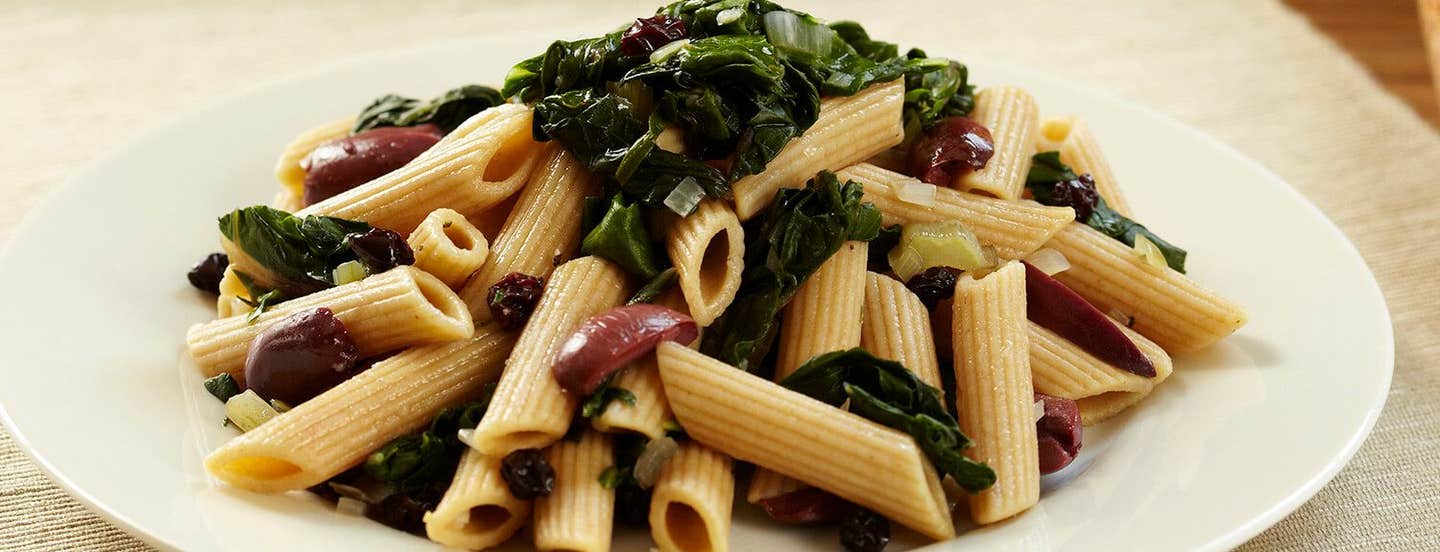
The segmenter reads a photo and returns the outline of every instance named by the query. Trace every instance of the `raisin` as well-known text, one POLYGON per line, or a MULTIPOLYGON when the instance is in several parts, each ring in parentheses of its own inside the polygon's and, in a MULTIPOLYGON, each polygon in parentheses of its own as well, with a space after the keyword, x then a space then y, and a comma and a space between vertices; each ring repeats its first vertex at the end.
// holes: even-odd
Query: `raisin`
POLYGON ((886 547, 890 539, 890 523, 886 518, 866 509, 858 508, 847 516, 840 527, 840 539, 843 546, 848 552, 879 552, 886 547))
POLYGON ((403 237, 397 232, 379 228, 373 228, 367 231, 349 234, 346 239, 351 250, 370 273, 374 274, 383 272, 400 265, 412 265, 415 261, 413 252, 403 237))
POLYGON ((1088 173, 1080 176, 1076 179, 1062 181, 1055 183, 1049 196, 1043 203, 1053 206, 1065 206, 1072 207, 1075 211, 1077 221, 1084 223, 1090 218, 1098 204, 1100 199, 1093 177, 1088 173))
POLYGON ((661 14, 648 18, 638 19, 622 36, 620 46, 622 54, 629 56, 647 55, 666 44, 686 37, 686 27, 682 20, 661 14))
POLYGON ((628 526, 641 529, 649 527, 649 510, 651 502, 651 492, 632 483, 622 485, 616 488, 616 517, 623 523, 628 526))
POLYGON ((193 266, 187 274, 188 279, 192 286, 203 291, 216 295, 220 294, 219 285, 229 264, 228 256, 223 253, 212 253, 193 266))
POLYGON ((938 186, 950 186, 956 177, 983 168, 994 153, 993 139, 988 129, 968 117, 955 116, 940 120, 912 145, 909 158, 910 176, 938 186))
POLYGON ((933 310, 938 303, 953 296, 957 279, 964 272, 960 269, 944 266, 930 268, 912 277, 906 283, 906 287, 916 294, 927 308, 933 310))
POLYGON ((549 495, 553 489, 555 481, 555 472, 539 449, 522 449, 511 453, 503 459, 501 474, 513 496, 522 500, 528 500, 549 495))
POLYGON ((487 302, 493 317, 504 330, 515 330, 523 327, 534 310, 542 294, 544 283, 542 279, 518 272, 512 272, 490 287, 487 302))

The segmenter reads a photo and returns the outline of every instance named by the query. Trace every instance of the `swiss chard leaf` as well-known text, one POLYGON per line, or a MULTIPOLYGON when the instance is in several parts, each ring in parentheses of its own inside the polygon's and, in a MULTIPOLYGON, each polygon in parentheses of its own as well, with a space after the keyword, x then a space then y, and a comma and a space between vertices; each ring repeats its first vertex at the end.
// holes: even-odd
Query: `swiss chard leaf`
POLYGON ((942 118, 969 115, 974 106, 974 87, 968 83, 968 67, 949 59, 928 57, 920 49, 912 49, 907 55, 904 67, 906 91, 903 113, 907 138, 912 138, 942 118))
POLYGON ((494 388, 493 384, 485 387, 477 401, 447 408, 438 413, 427 430, 395 439, 369 456, 363 464, 364 471, 377 480, 396 484, 401 492, 411 492, 448 481, 453 473, 466 446, 458 440, 458 430, 474 428, 487 410, 494 388))
POLYGON ((590 395, 581 405, 581 417, 590 419, 602 414, 612 401, 619 401, 624 404, 631 406, 636 404, 637 398, 633 393, 626 389, 609 385, 605 385, 590 395))
POLYGON ((617 193, 612 199, 609 209, 601 220, 582 240, 581 249, 584 254, 597 256, 610 260, 629 272, 645 280, 653 279, 662 272, 663 255, 658 254, 656 244, 651 241, 645 222, 643 208, 637 204, 627 204, 617 193))
MULTIPOLYGON (((1133 247, 1137 236, 1142 235, 1159 248, 1169 267, 1184 274, 1187 251, 1159 237, 1142 225, 1114 210, 1099 194, 1092 213, 1084 223, 1106 235, 1133 247)), ((1061 162, 1057 151, 1037 153, 1033 158, 1032 167, 1027 176, 1026 185, 1038 203, 1050 205, 1059 205, 1051 196, 1056 184, 1081 178, 1070 167, 1061 162)))
POLYGON ((644 303, 651 303, 674 284, 678 274, 673 266, 662 271, 639 289, 628 299, 626 304, 630 305, 644 303))
POLYGON ((854 349, 828 353, 812 358, 781 382, 783 386, 830 404, 838 406, 849 399, 851 411, 875 422, 910 434, 939 470, 952 476, 961 487, 972 493, 991 487, 996 478, 992 469, 963 455, 962 451, 972 444, 960 430, 956 421, 944 407, 942 391, 925 383, 899 363, 877 358, 862 349, 854 349))
MULTIPOLYGON (((235 210, 219 218, 219 228, 227 243, 226 247, 237 272, 243 272, 251 283, 259 289, 280 291, 286 298, 293 298, 333 286, 333 270, 342 263, 356 259, 345 241, 349 233, 369 231, 371 226, 363 222, 320 216, 299 217, 262 205, 235 210)), ((258 299, 260 294, 252 291, 252 296, 258 299)))
POLYGON ((207 392, 222 402, 226 402, 232 397, 240 393, 238 384, 234 378, 228 373, 220 373, 222 374, 204 380, 203 385, 207 392))
POLYGON ((478 85, 466 85, 449 91, 426 102, 389 93, 376 99, 359 114, 353 134, 380 127, 407 127, 430 123, 436 125, 444 133, 448 134, 471 116, 505 102, 500 92, 492 88, 478 85))

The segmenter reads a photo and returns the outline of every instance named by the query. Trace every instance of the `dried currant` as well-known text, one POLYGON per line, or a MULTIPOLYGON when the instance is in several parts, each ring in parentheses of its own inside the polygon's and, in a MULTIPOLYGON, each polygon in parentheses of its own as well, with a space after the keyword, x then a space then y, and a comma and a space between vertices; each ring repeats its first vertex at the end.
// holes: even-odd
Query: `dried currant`
POLYGON ((634 56, 647 55, 667 43, 686 37, 686 27, 682 20, 661 14, 648 18, 638 19, 622 36, 620 45, 621 53, 627 56, 634 56))
POLYGON ((370 273, 375 274, 383 272, 400 265, 410 265, 415 263, 414 254, 407 242, 399 233, 381 228, 373 228, 367 231, 349 234, 346 239, 351 250, 370 273))
POLYGON ((964 272, 960 269, 946 266, 930 267, 906 281, 906 286, 918 296, 927 309, 933 310, 938 303, 953 296, 957 279, 964 272))
POLYGON ((543 292, 544 283, 542 279, 518 272, 512 272, 490 287, 487 299, 487 303, 493 317, 504 330, 515 330, 523 327, 534 310, 543 292))
POLYGON ((988 129, 968 117, 956 116, 940 120, 912 145, 909 158, 910 175, 925 182, 939 186, 950 186, 956 177, 983 168, 994 153, 993 139, 988 129))
POLYGON ((223 253, 212 253, 193 266, 187 274, 188 279, 192 286, 209 293, 218 295, 220 282, 229 264, 228 256, 223 253))
POLYGON ((539 449, 521 449, 511 453, 503 459, 501 474, 512 494, 523 501, 549 495, 553 489, 555 481, 555 472, 539 449))
POLYGON ((1076 220, 1083 223, 1089 220, 1099 202, 1100 198, 1093 178, 1089 173, 1080 175, 1077 179, 1060 181, 1055 183, 1049 196, 1043 203, 1047 205, 1072 207, 1076 214, 1076 220))
POLYGON ((843 546, 848 552, 879 552, 886 547, 890 539, 890 524, 888 519, 864 508, 856 508, 852 513, 846 516, 840 528, 840 539, 843 546))

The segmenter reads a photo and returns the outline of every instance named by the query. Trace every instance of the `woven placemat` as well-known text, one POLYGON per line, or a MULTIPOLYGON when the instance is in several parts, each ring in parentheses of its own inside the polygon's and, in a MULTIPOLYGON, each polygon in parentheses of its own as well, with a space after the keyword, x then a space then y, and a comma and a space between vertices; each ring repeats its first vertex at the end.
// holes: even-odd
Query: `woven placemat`
MULTIPOLYGON (((1346 470, 1304 507, 1245 546, 1245 550, 1412 549, 1435 545, 1440 519, 1440 433, 1435 430, 1440 405, 1440 287, 1434 283, 1440 268, 1440 190, 1432 175, 1440 163, 1440 141, 1435 132, 1376 84, 1343 52, 1278 3, 1267 1, 1093 1, 1083 5, 1034 2, 947 2, 888 3, 883 11, 860 2, 785 2, 835 18, 862 19, 875 35, 913 45, 942 44, 964 36, 963 50, 943 53, 963 59, 1002 60, 1045 72, 1158 109, 1230 143, 1275 171, 1319 205, 1358 246, 1382 285, 1395 322, 1397 353, 1393 392, 1373 434, 1346 470)), ((651 8, 653 0, 625 3, 569 1, 548 3, 378 2, 203 3, 59 2, 13 4, 0 11, 1 122, 13 134, 0 153, 5 178, 0 185, 0 240, 12 237, 18 220, 76 169, 157 123, 241 88, 334 60, 437 40, 460 39, 493 29, 573 28, 604 29, 651 8)), ((0 431, 0 550, 143 550, 148 548, 89 513, 48 481, 0 431)))

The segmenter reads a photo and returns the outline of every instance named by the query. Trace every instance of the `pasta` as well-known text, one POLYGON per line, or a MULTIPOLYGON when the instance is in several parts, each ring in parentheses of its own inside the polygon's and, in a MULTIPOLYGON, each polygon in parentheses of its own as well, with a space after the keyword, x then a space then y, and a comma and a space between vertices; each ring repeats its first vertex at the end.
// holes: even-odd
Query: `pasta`
POLYGON ((473 450, 464 453, 449 488, 435 510, 426 514, 424 519, 427 536, 434 541, 447 546, 475 550, 490 548, 505 542, 528 521, 531 511, 531 502, 518 499, 511 493, 501 475, 501 459, 484 455, 473 450))
POLYGON ((1072 167, 1077 174, 1092 174, 1098 194, 1116 211, 1129 217, 1132 213, 1128 201, 1119 187, 1112 169, 1102 152, 1094 135, 1085 121, 1076 117, 1048 118, 1041 123, 1039 135, 1043 150, 1058 151, 1062 162, 1072 167))
POLYGON ((254 299, 249 296, 249 292, 237 276, 233 266, 227 267, 219 284, 219 294, 217 298, 217 318, 223 318, 248 312, 252 309, 246 301, 254 299))
POLYGON ((602 485, 599 480, 604 470, 612 465, 613 455, 610 436, 594 431, 586 431, 577 442, 565 440, 555 444, 546 451, 546 458, 556 471, 554 489, 549 495, 536 499, 534 507, 534 540, 537 549, 585 552, 600 552, 610 549, 614 511, 615 491, 602 485))
POLYGON ((897 280, 871 272, 866 274, 864 297, 864 319, 861 328, 860 346, 878 357, 899 362, 928 384, 937 387, 941 385, 936 349, 930 326, 929 313, 918 297, 897 280))
POLYGON ((729 548, 729 539, 734 482, 731 458, 693 442, 686 442, 666 464, 653 488, 649 519, 652 535, 659 549, 665 552, 726 552, 729 548))
POLYGON ((691 315, 701 327, 710 325, 733 300, 740 284, 744 255, 744 235, 739 220, 731 210, 721 202, 711 200, 702 202, 695 213, 670 225, 666 233, 666 250, 676 269, 679 285, 684 294, 691 315))
POLYGON ((1039 475, 1036 428, 1026 325, 1025 271, 1021 263, 1012 262, 979 280, 967 273, 955 284, 953 346, 959 420, 963 432, 975 441, 970 456, 991 466, 998 478, 993 487, 970 496, 970 515, 977 524, 993 523, 1013 516, 1037 504, 1039 497, 1039 475))
POLYGON ((960 175, 954 186, 958 189, 987 194, 1004 199, 1018 199, 1023 191, 1038 130, 1038 108, 1034 99, 1022 89, 1014 87, 993 87, 980 90, 975 96, 975 108, 970 117, 988 129, 993 137, 994 154, 983 168, 960 175))
POLYGON ((1031 323, 1029 328, 1030 360, 1035 391, 1049 395, 1075 400, 1080 411, 1082 424, 1087 426, 1099 424, 1140 401, 1171 374, 1173 367, 1169 355, 1157 345, 1132 330, 1117 325, 1151 361, 1157 373, 1153 378, 1147 378, 1112 367, 1047 329, 1031 323))
POLYGON ((281 186, 282 197, 286 197, 286 204, 298 205, 303 197, 305 170, 300 164, 315 148, 324 143, 347 136, 355 125, 355 117, 346 117, 307 130, 296 137, 287 145, 277 161, 275 168, 275 175, 281 186))
POLYGON ((415 266, 435 276, 452 289, 459 289, 473 273, 483 265, 489 253, 489 245, 485 236, 461 214, 450 209, 443 208, 432 211, 406 240, 415 255, 415 266))
POLYGON ((460 298, 440 281, 421 271, 402 266, 357 282, 322 291, 281 304, 262 313, 253 322, 234 316, 192 326, 187 333, 189 353, 206 376, 227 373, 243 382, 243 370, 250 341, 263 330, 295 313, 319 307, 329 308, 347 328, 362 356, 369 356, 411 345, 449 341, 470 337, 474 330, 473 322, 460 298))

